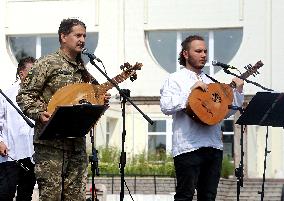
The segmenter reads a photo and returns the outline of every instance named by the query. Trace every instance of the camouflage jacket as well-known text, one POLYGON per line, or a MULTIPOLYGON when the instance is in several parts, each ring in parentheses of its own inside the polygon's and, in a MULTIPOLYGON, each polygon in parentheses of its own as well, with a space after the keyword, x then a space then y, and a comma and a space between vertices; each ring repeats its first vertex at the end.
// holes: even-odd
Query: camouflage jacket
MULTIPOLYGON (((69 84, 77 83, 85 81, 84 77, 87 71, 83 64, 82 59, 78 59, 82 62, 71 61, 60 49, 56 52, 48 55, 38 60, 28 74, 21 87, 18 94, 16 99, 19 106, 22 109, 23 113, 35 121, 35 130, 34 143, 37 144, 37 143, 52 146, 59 148, 63 148, 63 144, 61 140, 39 140, 38 138, 41 131, 44 125, 38 120, 42 112, 46 110, 49 101, 54 93, 60 88, 69 84)), ((64 139, 64 147, 74 146, 79 148, 85 145, 85 138, 77 138, 73 139, 64 139)))

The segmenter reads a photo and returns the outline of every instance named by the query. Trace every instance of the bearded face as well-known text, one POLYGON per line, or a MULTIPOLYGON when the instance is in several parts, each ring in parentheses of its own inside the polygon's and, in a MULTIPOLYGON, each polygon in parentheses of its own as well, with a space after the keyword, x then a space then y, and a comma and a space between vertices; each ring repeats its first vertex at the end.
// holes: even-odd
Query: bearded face
POLYGON ((190 67, 197 69, 202 69, 206 63, 207 61, 207 50, 206 46, 205 41, 199 40, 195 40, 191 42, 188 49, 183 52, 184 56, 187 62, 187 65, 190 67))

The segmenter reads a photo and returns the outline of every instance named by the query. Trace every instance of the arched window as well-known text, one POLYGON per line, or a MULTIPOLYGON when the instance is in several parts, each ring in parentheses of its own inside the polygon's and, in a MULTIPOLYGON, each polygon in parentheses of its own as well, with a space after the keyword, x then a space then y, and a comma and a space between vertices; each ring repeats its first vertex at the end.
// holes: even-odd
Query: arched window
MULTIPOLYGON (((20 35, 12 36, 14 35, 7 36, 7 40, 13 55, 16 59, 18 61, 23 57, 28 56, 32 56, 36 58, 43 56, 56 51, 59 47, 59 43, 58 36, 57 34, 51 34, 49 35, 20 35)), ((85 45, 89 52, 94 52, 97 46, 98 42, 98 33, 97 33, 91 32, 93 33, 87 33, 86 41, 85 45)), ((83 57, 84 62, 86 63, 90 60, 89 59, 85 57, 83 57)))
POLYGON ((203 36, 208 47, 208 61, 203 70, 211 75, 212 75, 221 69, 218 67, 214 67, 210 64, 213 60, 217 60, 224 63, 229 63, 237 52, 242 42, 243 32, 242 28, 234 28, 232 29, 227 29, 205 30, 181 31, 150 31, 146 32, 146 39, 148 43, 149 49, 152 55, 154 60, 168 72, 171 73, 181 68, 178 62, 178 56, 181 49, 181 43, 187 36, 192 35, 198 35, 203 36))

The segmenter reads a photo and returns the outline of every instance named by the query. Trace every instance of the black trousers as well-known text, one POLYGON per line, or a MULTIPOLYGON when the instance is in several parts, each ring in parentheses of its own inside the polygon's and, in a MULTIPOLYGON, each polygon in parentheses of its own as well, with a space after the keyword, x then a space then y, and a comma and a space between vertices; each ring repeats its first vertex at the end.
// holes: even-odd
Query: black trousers
POLYGON ((217 194, 217 190, 221 172, 223 152, 220 150, 208 147, 204 147, 192 152, 182 154, 174 157, 174 162, 176 174, 177 182, 176 193, 174 197, 175 201, 192 201, 196 188, 197 190, 197 201, 214 201, 217 194))
POLYGON ((0 200, 3 201, 13 201, 14 196, 17 190, 17 194, 16 201, 31 201, 34 187, 36 181, 34 171, 34 165, 31 161, 30 158, 27 158, 19 160, 23 165, 29 169, 29 171, 24 170, 20 165, 13 161, 11 161, 0 163, 0 200))

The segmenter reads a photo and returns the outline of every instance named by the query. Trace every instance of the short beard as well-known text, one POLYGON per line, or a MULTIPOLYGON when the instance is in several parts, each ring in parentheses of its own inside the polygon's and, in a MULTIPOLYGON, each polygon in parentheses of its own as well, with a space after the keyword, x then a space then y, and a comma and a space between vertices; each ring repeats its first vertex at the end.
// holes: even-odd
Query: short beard
POLYGON ((189 57, 187 60, 186 60, 188 64, 192 67, 196 69, 201 69, 205 66, 203 65, 199 66, 193 65, 189 57))

